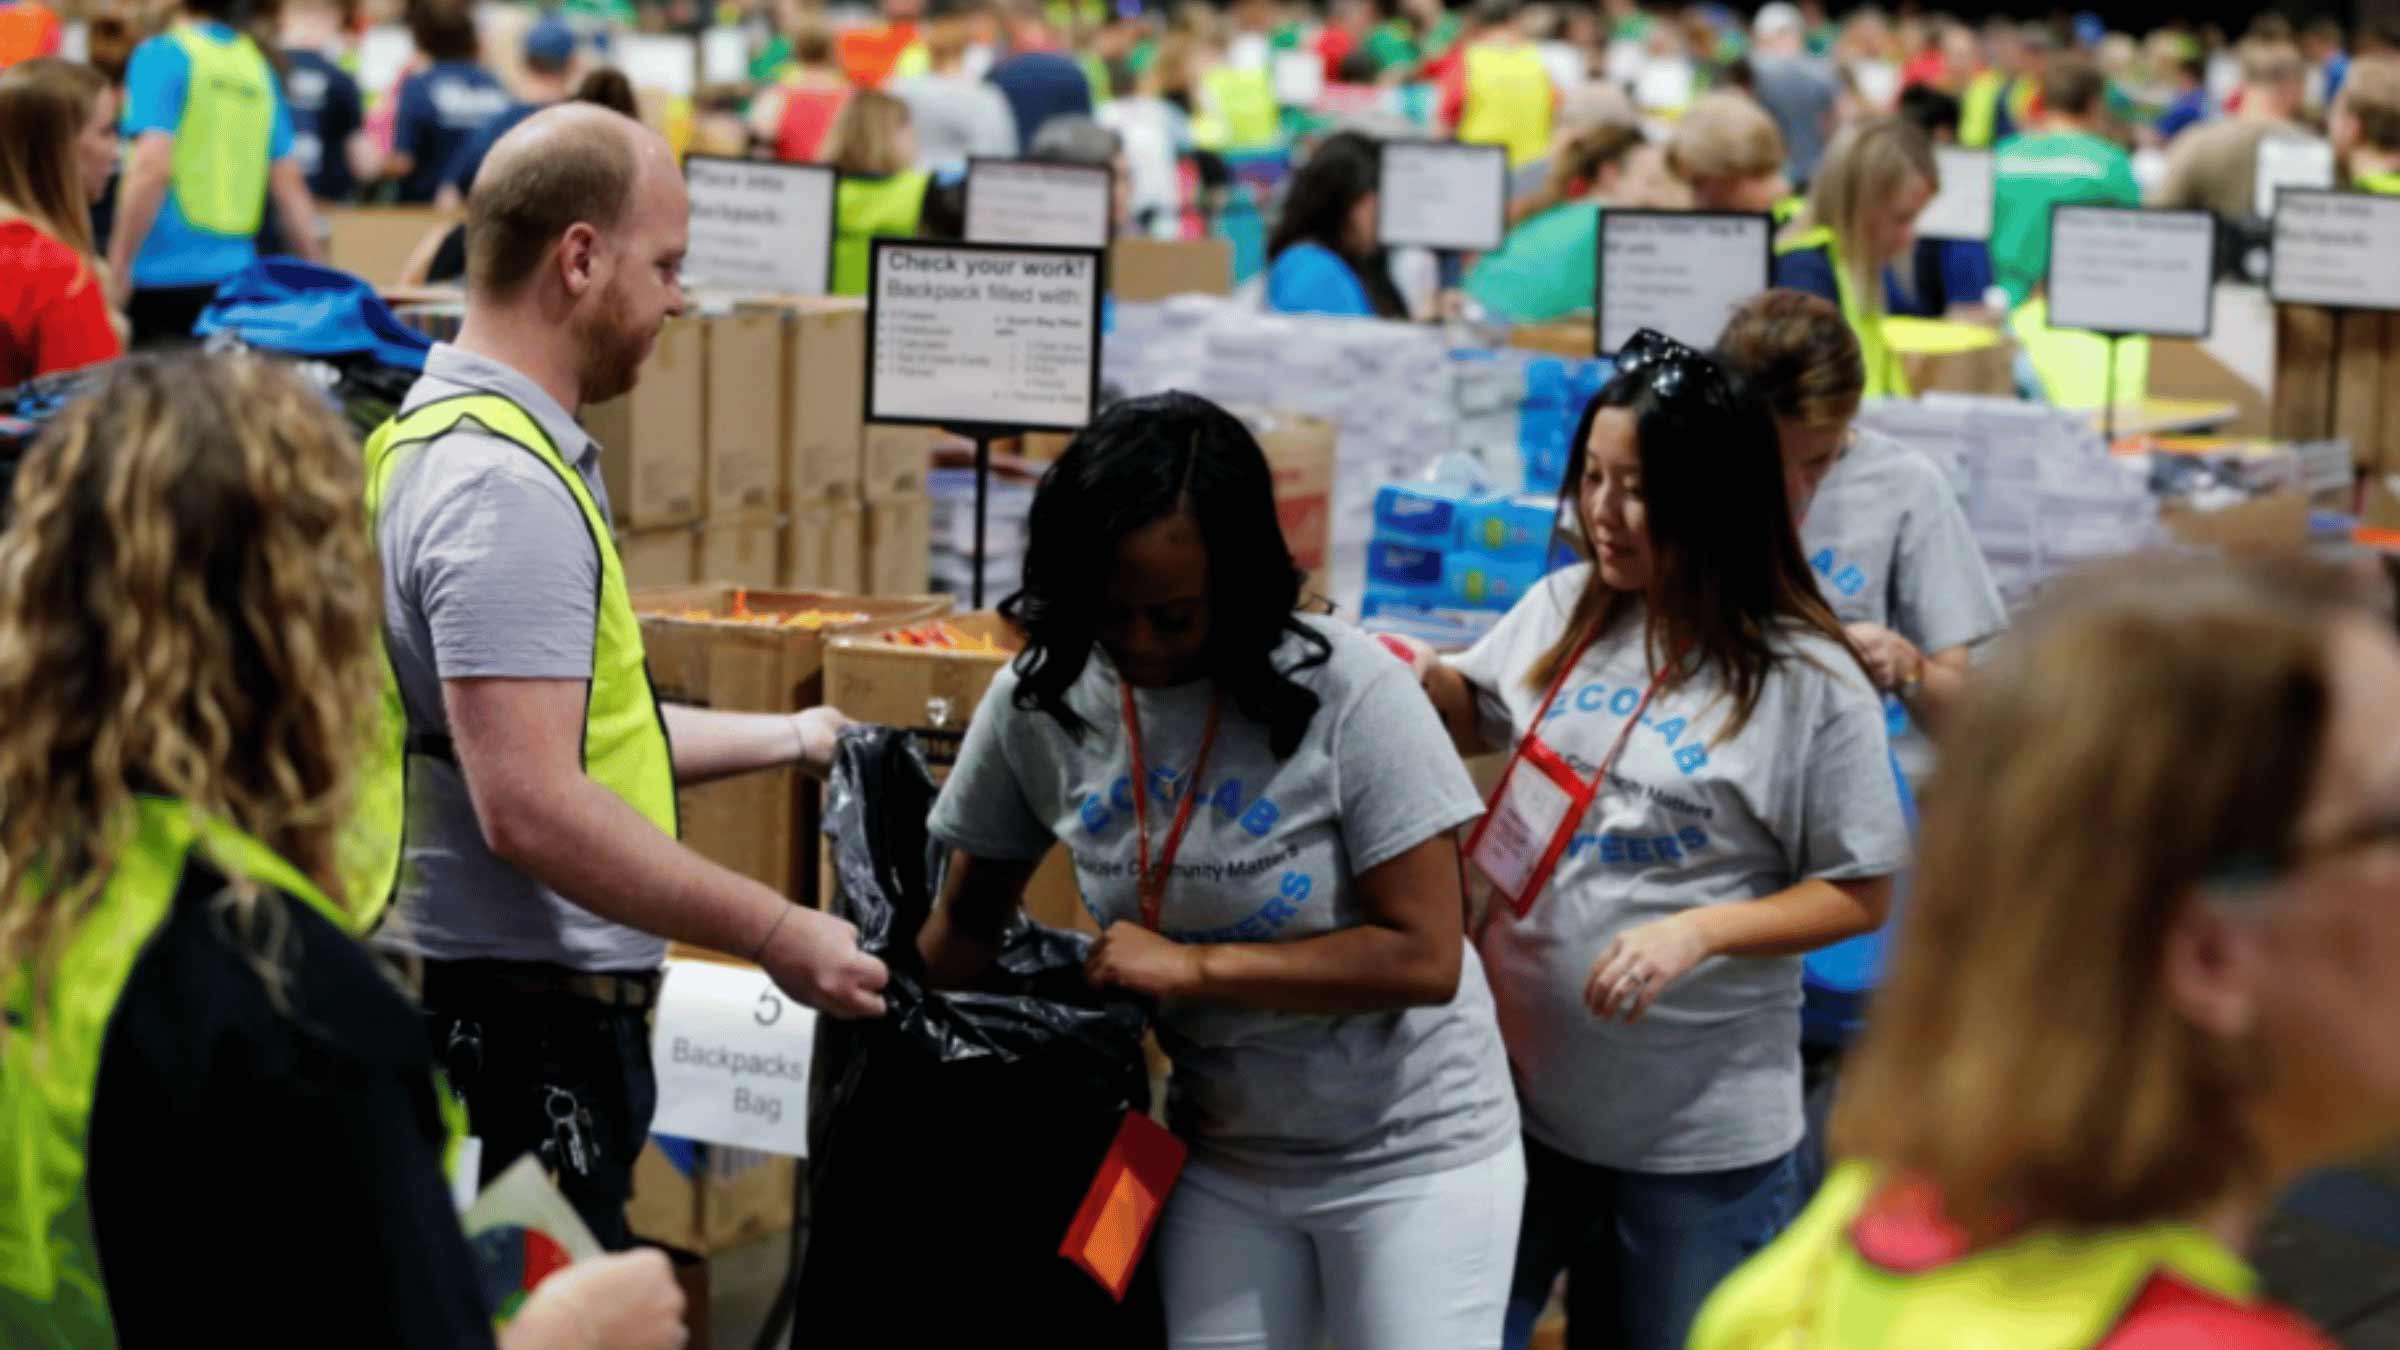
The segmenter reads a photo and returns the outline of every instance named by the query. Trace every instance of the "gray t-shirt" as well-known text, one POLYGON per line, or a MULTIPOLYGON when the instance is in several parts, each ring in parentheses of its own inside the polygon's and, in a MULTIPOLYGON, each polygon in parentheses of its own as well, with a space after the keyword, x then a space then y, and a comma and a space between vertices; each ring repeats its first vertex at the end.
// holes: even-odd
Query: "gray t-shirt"
MULTIPOLYGON (((1296 941, 1359 925, 1366 917, 1353 878, 1479 816, 1482 804, 1428 702, 1405 667, 1363 634, 1325 620, 1302 620, 1332 643, 1331 660, 1294 676, 1323 700, 1296 752, 1277 761, 1262 728, 1229 707, 1165 896, 1161 926, 1171 938, 1204 943, 1296 941)), ((1510 1145, 1519 1128, 1489 990, 1471 959, 1447 1005, 1347 1016, 1295 1015, 1199 1001, 1170 1001, 1162 1010, 1161 1040, 1174 1062, 1169 1119, 1203 1159, 1259 1181, 1372 1180, 1462 1167, 1510 1145)), ((1100 924, 1140 920, 1130 762, 1115 672, 1097 648, 1068 701, 1090 727, 1078 742, 1049 715, 1015 707, 1016 676, 1004 670, 989 689, 930 822, 938 840, 979 857, 1031 860, 1061 841, 1071 850, 1085 903, 1100 924)), ((1176 777, 1187 771, 1206 726, 1209 685, 1135 691, 1150 774, 1152 849, 1164 842, 1176 777)), ((1308 649, 1287 637, 1276 658, 1288 670, 1308 649)))
MULTIPOLYGON (((1820 488, 1801 527, 1802 542, 1826 599, 1843 623, 1868 623, 1890 628, 1929 654, 1985 641, 2005 629, 2008 614, 1970 524, 1941 468, 1892 437, 1861 428, 1820 488)), ((1912 782, 1921 782, 1933 766, 1933 748, 1899 708, 1891 719, 1896 756, 1912 782)))
POLYGON ((1786 172, 1794 183, 1805 183, 1813 177, 1825 148, 1839 94, 1838 78, 1825 63, 1808 57, 1754 57, 1752 63, 1755 96, 1776 123, 1786 147, 1786 172))
MULTIPOLYGON (((441 685, 444 680, 468 678, 590 679, 595 639, 599 562, 591 531, 569 491, 547 464, 513 442, 466 425, 411 452, 389 481, 376 537, 384 567, 385 640, 414 735, 449 735, 441 685)), ((430 960, 493 959, 549 963, 585 971, 642 971, 661 965, 664 941, 591 914, 495 856, 488 850, 460 770, 446 759, 410 756, 404 870, 392 917, 377 939, 385 947, 430 960)), ((605 518, 610 510, 600 471, 601 448, 537 384, 501 364, 445 344, 434 347, 402 410, 463 394, 490 392, 512 400, 538 423, 583 480, 605 518)))
POLYGON ((936 171, 962 168, 972 156, 1012 158, 1018 154, 1018 138, 1013 110, 999 89, 965 76, 925 74, 896 81, 890 91, 908 105, 917 140, 919 164, 936 171))
MULTIPOLYGON (((1820 635, 1787 629, 1780 660, 1741 734, 1720 738, 1729 709, 1722 684, 1708 674, 1654 699, 1534 907, 1522 920, 1503 905, 1480 941, 1519 1089, 1528 1135, 1590 1164, 1655 1173, 1718 1171, 1769 1162, 1801 1138, 1800 957, 1708 959, 1666 990, 1638 1024, 1601 1020, 1582 1001, 1593 964, 1621 931, 1699 906, 1767 897, 1807 879, 1850 880, 1888 876, 1900 868, 1907 844, 1876 696, 1846 650, 1820 635)), ((1487 737, 1515 747, 1529 731, 1544 692, 1525 682, 1533 663, 1563 634, 1589 565, 1554 573, 1454 664, 1476 690, 1487 737)), ((1540 735, 1583 774, 1595 773, 1651 682, 1639 601, 1630 598, 1563 687, 1540 735)))

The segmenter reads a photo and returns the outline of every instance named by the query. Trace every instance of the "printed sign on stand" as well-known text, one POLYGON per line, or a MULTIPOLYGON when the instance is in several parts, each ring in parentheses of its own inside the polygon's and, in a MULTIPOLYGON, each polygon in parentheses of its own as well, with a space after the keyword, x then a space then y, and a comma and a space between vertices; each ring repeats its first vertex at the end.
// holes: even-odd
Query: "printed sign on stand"
POLYGON ((830 167, 692 155, 684 164, 690 201, 689 246, 684 271, 685 283, 697 289, 715 288, 813 297, 827 293, 831 268, 837 176, 830 167))
POLYGON ((1428 140, 1393 140, 1382 143, 1377 236, 1383 247, 1420 247, 1461 252, 1481 252, 1498 248, 1505 237, 1508 164, 1504 147, 1428 140))
POLYGON ((944 426, 965 433, 980 429, 1075 431, 1088 423, 1098 403, 1103 254, 1097 250, 878 239, 872 242, 865 417, 874 422, 944 426))
POLYGON ((1713 346, 1735 310, 1770 285, 1773 220, 1764 214, 1618 210, 1600 212, 1595 304, 1598 349, 1602 354, 1616 353, 1635 332, 1646 327, 1701 350, 1713 346))
POLYGON ((670 960, 666 965, 653 1026, 652 1052, 659 1099, 653 1129, 656 1133, 795 1157, 807 1156, 809 1077, 817 1014, 786 996, 761 969, 700 960, 670 960))
POLYGON ((1935 150, 1940 189, 1916 222, 1916 233, 1922 238, 1982 242, 1990 238, 1995 196, 1995 157, 1988 151, 1941 147, 1935 150))
POLYGON ((2049 325, 2116 335, 2204 338, 2210 331, 2216 248, 2214 217, 2208 212, 2060 205, 2053 211, 2047 285, 2049 325))
POLYGON ((612 40, 616 63, 637 90, 648 89, 685 99, 695 93, 699 58, 698 44, 692 37, 667 34, 620 33, 612 40))
POLYGON ((2359 309, 2400 310, 2400 197, 2361 193, 2286 189, 2280 196, 2273 218, 2273 242, 2267 290, 2273 302, 2359 309))
POLYGON ((749 35, 743 28, 729 26, 719 26, 706 29, 701 36, 700 60, 703 83, 710 85, 740 85, 749 82, 749 35))
POLYGON ((2331 143, 2311 137, 2271 135, 2261 138, 2256 149, 2254 215, 2263 220, 2272 220, 2281 189, 2327 190, 2336 184, 2336 159, 2331 143))
POLYGON ((965 192, 964 234, 968 242, 1104 249, 1109 243, 1114 215, 1114 174, 1107 166, 1057 164, 977 157, 970 160, 965 192))
POLYGON ((1323 58, 1312 49, 1277 51, 1272 68, 1272 82, 1278 104, 1283 107, 1304 108, 1313 107, 1324 92, 1326 82, 1323 58))

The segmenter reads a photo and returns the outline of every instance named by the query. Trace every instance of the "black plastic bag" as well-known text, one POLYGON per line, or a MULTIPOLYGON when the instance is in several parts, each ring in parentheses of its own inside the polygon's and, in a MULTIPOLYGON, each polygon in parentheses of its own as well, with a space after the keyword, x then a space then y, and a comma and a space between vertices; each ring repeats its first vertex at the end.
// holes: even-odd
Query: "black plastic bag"
POLYGON ((889 727, 845 732, 825 812, 839 889, 836 911, 860 926, 864 946, 891 966, 887 1017, 873 1022, 820 1021, 811 1101, 811 1234, 799 1282, 794 1345, 893 1346, 1000 1344, 1012 1334, 1033 1345, 1149 1348, 1165 1343, 1153 1258, 1146 1256, 1121 1304, 1058 1250, 1128 1111, 1149 1109, 1148 1071, 1142 1045, 1150 1014, 1138 1000, 1101 997, 1081 974, 1090 938, 1021 921, 1008 934, 999 966, 976 992, 928 992, 914 944, 939 887, 946 857, 924 826, 937 791, 915 738, 889 727))

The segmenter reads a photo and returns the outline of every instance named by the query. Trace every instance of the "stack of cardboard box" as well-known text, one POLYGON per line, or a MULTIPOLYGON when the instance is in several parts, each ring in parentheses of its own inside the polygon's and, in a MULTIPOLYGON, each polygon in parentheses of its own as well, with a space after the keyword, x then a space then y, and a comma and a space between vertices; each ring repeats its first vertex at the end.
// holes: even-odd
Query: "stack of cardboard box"
POLYGON ((635 588, 710 582, 873 595, 914 594, 925 590, 929 508, 923 491, 934 433, 914 428, 868 428, 863 421, 865 312, 855 298, 747 302, 727 313, 669 321, 637 386, 627 396, 589 411, 585 423, 603 446, 603 462, 628 577, 635 588))

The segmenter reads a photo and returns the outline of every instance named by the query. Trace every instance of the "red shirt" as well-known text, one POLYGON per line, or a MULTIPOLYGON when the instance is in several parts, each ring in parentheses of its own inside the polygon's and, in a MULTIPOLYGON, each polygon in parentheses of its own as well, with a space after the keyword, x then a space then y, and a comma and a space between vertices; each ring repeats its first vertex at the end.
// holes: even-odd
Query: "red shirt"
POLYGON ((791 163, 814 162, 835 118, 849 97, 848 88, 797 87, 787 89, 778 135, 777 155, 780 160, 791 163))
POLYGON ((14 386, 30 378, 110 360, 122 354, 122 345, 111 323, 101 285, 92 265, 66 246, 22 219, 0 222, 0 387, 14 386))

